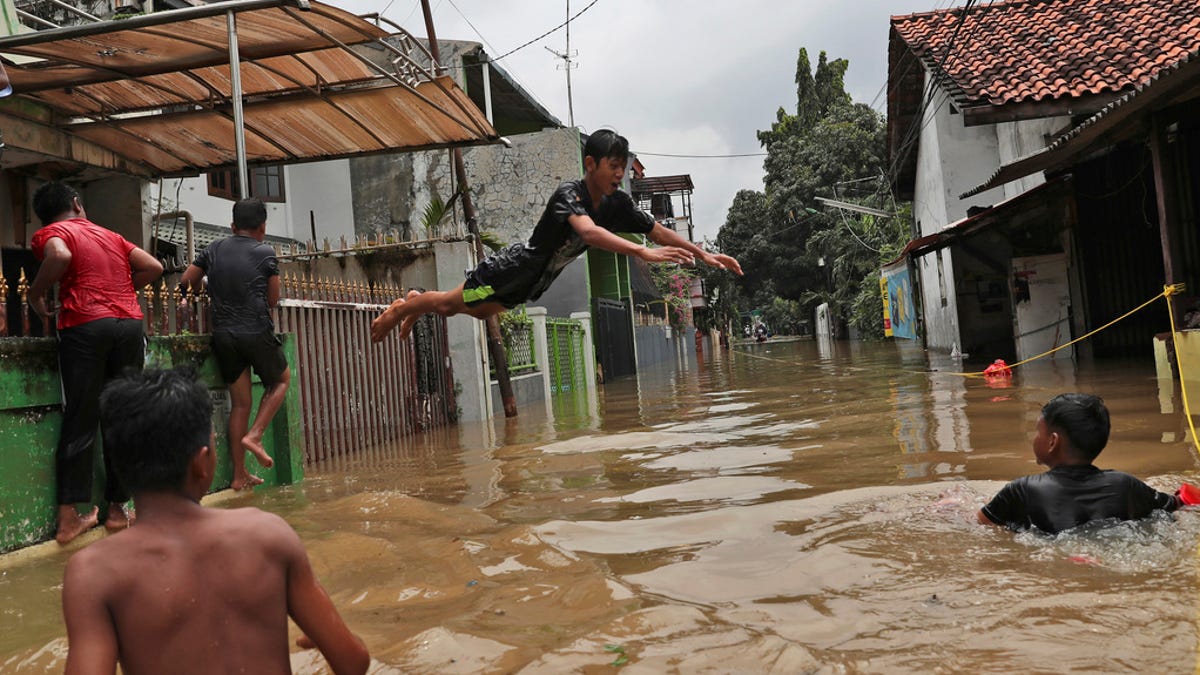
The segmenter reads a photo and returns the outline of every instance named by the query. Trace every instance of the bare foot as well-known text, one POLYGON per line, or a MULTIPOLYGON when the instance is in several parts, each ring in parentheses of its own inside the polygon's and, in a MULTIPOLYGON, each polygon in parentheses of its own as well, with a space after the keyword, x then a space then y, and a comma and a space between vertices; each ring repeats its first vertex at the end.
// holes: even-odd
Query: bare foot
POLYGON ((261 443, 261 436, 251 432, 242 437, 242 442, 243 448, 253 454, 260 465, 265 468, 272 468, 274 463, 273 460, 263 447, 261 443))
POLYGON ((86 516, 76 513, 71 517, 64 519, 60 513, 56 530, 55 539, 60 545, 64 545, 98 524, 98 507, 94 507, 86 516))
POLYGON ((110 532, 116 532, 127 528, 133 524, 135 517, 133 513, 126 511, 122 504, 110 504, 104 524, 105 528, 110 532))
POLYGON ((392 302, 391 305, 372 321, 370 332, 372 342, 377 343, 383 341, 390 332, 400 321, 400 309, 406 300, 402 298, 392 302))
POLYGON ((254 487, 263 483, 263 479, 248 473, 242 476, 235 476, 232 480, 230 486, 231 490, 239 491, 254 487))

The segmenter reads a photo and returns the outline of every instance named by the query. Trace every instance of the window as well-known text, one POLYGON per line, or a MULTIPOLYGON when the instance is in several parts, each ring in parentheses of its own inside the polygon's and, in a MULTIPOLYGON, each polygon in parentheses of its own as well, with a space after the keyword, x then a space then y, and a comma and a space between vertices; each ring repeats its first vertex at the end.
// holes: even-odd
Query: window
MULTIPOLYGON (((277 165, 253 167, 249 169, 250 196, 258 197, 265 202, 285 202, 283 166, 277 165)), ((208 172, 208 194, 227 199, 234 200, 239 198, 236 173, 235 169, 208 172)))

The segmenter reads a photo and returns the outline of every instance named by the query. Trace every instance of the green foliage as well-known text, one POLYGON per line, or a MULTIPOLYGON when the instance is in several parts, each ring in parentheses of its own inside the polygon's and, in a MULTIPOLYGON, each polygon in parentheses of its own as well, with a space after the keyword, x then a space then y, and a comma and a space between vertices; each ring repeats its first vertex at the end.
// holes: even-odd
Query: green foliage
POLYGON ((430 202, 424 208, 420 221, 428 236, 438 236, 441 223, 451 211, 448 204, 442 200, 436 193, 432 195, 430 202))
POLYGON ((479 235, 481 243, 493 252, 497 252, 506 246, 508 244, 500 239, 498 234, 492 231, 481 231, 479 235))
POLYGON ((527 314, 525 305, 521 305, 510 310, 502 312, 498 315, 498 320, 501 334, 507 344, 516 328, 522 326, 532 323, 527 314))
POLYGON ((842 58, 829 61, 822 51, 812 73, 807 51, 801 48, 797 61, 797 100, 795 116, 780 108, 770 129, 758 132, 758 139, 766 151, 764 192, 744 191, 737 193, 716 241, 719 249, 739 259, 746 275, 733 281, 724 305, 774 312, 776 298, 794 303, 780 314, 808 318, 817 304, 828 301, 835 315, 870 333, 882 321, 881 304, 877 311, 869 297, 878 296, 877 277, 880 265, 895 258, 909 235, 907 208, 895 218, 882 218, 829 208, 816 212, 818 196, 853 202, 890 212, 896 211, 886 179, 885 123, 881 115, 866 105, 853 102, 843 85, 849 62, 842 58))
POLYGON ((653 264, 649 266, 654 284, 666 306, 666 314, 669 325, 676 330, 682 330, 688 325, 691 311, 690 302, 690 291, 692 280, 698 275, 692 270, 683 268, 675 264, 653 264))

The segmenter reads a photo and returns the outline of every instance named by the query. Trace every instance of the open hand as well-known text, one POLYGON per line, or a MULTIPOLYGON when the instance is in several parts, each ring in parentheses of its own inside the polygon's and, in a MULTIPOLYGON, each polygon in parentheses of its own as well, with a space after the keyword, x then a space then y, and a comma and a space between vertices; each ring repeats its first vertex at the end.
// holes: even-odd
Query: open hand
POLYGON ((694 264, 694 256, 688 251, 682 248, 671 246, 666 246, 657 248, 643 248, 641 258, 647 262, 658 263, 671 262, 686 265, 694 264))
POLYGON ((721 269, 726 269, 732 271, 738 275, 743 275, 743 272, 737 260, 730 256, 723 254, 706 254, 703 259, 707 265, 721 269))

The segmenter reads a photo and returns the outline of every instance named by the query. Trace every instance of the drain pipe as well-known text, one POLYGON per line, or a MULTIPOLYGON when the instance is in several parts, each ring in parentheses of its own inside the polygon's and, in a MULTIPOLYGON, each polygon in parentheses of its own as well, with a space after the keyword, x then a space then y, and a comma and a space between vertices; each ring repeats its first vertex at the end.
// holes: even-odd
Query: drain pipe
MULTIPOLYGON (((186 243, 186 258, 183 262, 185 268, 190 263, 195 259, 196 252, 195 250, 194 219, 190 212, 185 210, 180 210, 155 215, 153 219, 156 225, 155 230, 157 234, 157 224, 163 220, 175 220, 182 216, 185 221, 186 243)), ((156 254, 152 251, 152 255, 156 254)))

